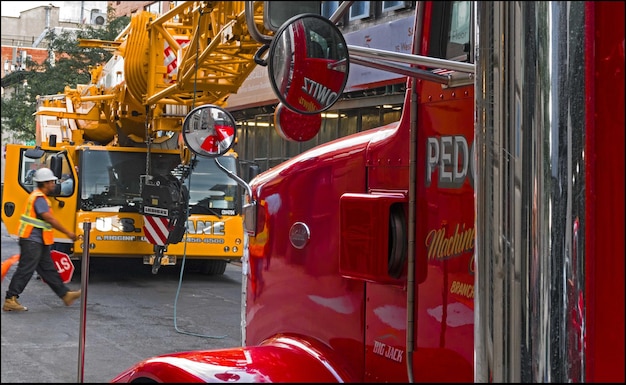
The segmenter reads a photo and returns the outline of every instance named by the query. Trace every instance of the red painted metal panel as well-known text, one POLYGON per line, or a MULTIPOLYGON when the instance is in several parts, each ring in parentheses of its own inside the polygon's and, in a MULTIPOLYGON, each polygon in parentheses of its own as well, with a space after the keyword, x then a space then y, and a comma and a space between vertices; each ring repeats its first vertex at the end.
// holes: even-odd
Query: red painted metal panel
POLYGON ((341 196, 347 191, 358 193, 366 193, 366 149, 373 138, 392 137, 394 129, 384 128, 370 130, 350 137, 324 144, 274 167, 255 178, 250 186, 257 196, 259 222, 258 235, 249 239, 250 267, 247 278, 247 291, 254 301, 249 301, 246 310, 246 322, 255 326, 246 330, 245 346, 255 346, 271 336, 285 332, 309 336, 328 346, 345 366, 350 368, 354 381, 360 381, 363 373, 364 303, 365 298, 363 282, 342 277, 339 272, 340 239, 335 235, 340 233, 339 213, 341 196), (310 233, 308 241, 303 248, 294 247, 289 231, 297 221, 307 226, 310 233))
POLYGON ((459 382, 473 382, 474 314, 474 250, 475 230, 473 157, 474 127, 474 90, 472 86, 443 90, 436 84, 424 82, 419 89, 420 103, 418 107, 417 173, 416 242, 416 267, 426 266, 425 274, 416 269, 417 290, 415 315, 414 374, 416 381, 459 382))
POLYGON ((322 345, 293 336, 279 336, 267 341, 261 346, 216 350, 182 352, 154 357, 141 361, 118 375, 110 382, 115 383, 127 383, 142 378, 148 378, 158 382, 181 383, 219 382, 240 383, 284 382, 312 382, 316 383, 329 382, 354 382, 354 378, 349 377, 345 370, 331 361, 332 352, 325 351, 322 345))
POLYGON ((624 132, 625 128, 624 103, 624 40, 624 2, 586 2, 586 17, 588 25, 586 36, 587 127, 586 160, 587 209, 586 240, 586 331, 586 380, 592 382, 624 382, 624 327, 625 323, 624 312, 625 295, 624 276, 624 132))
MULTIPOLYGON (((381 283, 401 283, 405 280, 397 280, 389 276, 389 259, 384 257, 389 254, 390 242, 389 226, 390 208, 392 204, 401 202, 406 203, 406 197, 402 194, 345 194, 341 197, 340 204, 340 272, 343 276, 381 283)), ((406 239, 401 241, 406 243, 406 239)))
MULTIPOLYGON (((473 86, 442 89, 440 85, 428 82, 418 82, 418 101, 417 171, 415 277, 417 284, 414 330, 415 340, 412 352, 406 352, 406 289, 367 282, 366 296, 365 380, 369 382, 384 381, 399 382, 408 380, 406 360, 412 359, 414 380, 418 382, 473 382, 474 300, 474 188, 473 184, 474 98, 473 86)), ((407 103, 394 143, 373 140, 368 153, 368 179, 370 189, 395 187, 399 189, 408 188, 409 118, 410 107, 407 103)))

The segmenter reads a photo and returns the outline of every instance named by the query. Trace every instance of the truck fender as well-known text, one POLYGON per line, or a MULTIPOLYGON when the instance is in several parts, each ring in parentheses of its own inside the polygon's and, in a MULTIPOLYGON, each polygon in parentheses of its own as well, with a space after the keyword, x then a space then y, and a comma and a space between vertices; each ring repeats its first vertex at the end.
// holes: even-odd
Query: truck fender
MULTIPOLYGON (((177 382, 181 383, 204 382, 254 383, 265 382, 355 382, 352 378, 337 365, 332 363, 324 352, 305 340, 292 337, 280 336, 269 340, 258 346, 211 350, 182 352, 162 355, 140 361, 111 380, 112 383, 144 382, 148 380, 159 382, 177 382)), ((330 352, 330 348, 322 349, 330 352)))

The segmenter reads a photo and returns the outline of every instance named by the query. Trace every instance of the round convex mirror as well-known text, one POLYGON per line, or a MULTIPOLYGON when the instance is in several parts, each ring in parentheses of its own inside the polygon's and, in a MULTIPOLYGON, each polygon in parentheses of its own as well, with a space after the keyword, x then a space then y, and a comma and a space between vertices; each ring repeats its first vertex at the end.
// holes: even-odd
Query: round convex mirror
POLYGON ((337 27, 324 17, 313 14, 302 14, 289 19, 277 32, 270 46, 268 58, 268 72, 273 89, 278 98, 287 108, 302 114, 317 114, 330 108, 339 98, 347 82, 349 65, 347 45, 343 36, 337 27))
POLYGON ((274 127, 277 133, 284 139, 295 142, 304 142, 313 138, 321 130, 322 118, 321 113, 313 114, 301 114, 287 108, 281 103, 279 103, 275 110, 274 119, 274 127))
POLYGON ((195 108, 186 116, 183 125, 183 136, 185 143, 189 148, 193 152, 200 156, 209 157, 214 157, 222 155, 228 151, 235 143, 236 127, 235 120, 229 112, 221 108, 214 105, 204 105, 195 108))

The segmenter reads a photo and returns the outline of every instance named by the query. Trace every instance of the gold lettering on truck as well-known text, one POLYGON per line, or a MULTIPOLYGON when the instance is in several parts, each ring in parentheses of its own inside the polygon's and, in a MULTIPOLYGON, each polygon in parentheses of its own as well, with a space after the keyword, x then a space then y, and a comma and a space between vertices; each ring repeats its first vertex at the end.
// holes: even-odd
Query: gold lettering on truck
POLYGON ((457 224, 454 232, 451 236, 446 236, 446 230, 443 226, 438 229, 434 229, 429 232, 426 238, 426 246, 428 250, 428 259, 431 260, 435 259, 440 260, 451 258, 473 250, 474 246, 475 230, 473 227, 468 229, 465 228, 465 224, 461 225, 457 224))

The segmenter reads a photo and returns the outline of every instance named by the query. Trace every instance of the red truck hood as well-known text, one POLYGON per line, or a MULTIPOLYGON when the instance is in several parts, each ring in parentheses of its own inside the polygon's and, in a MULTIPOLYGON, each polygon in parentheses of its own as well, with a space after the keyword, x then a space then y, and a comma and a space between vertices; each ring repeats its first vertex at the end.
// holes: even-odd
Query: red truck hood
POLYGON ((295 339, 288 337, 277 337, 260 346, 211 350, 191 351, 161 355, 141 361, 116 376, 110 383, 128 383, 141 379, 150 379, 157 382, 209 382, 250 383, 273 382, 350 382, 348 375, 328 361, 323 353, 305 341, 295 339))

